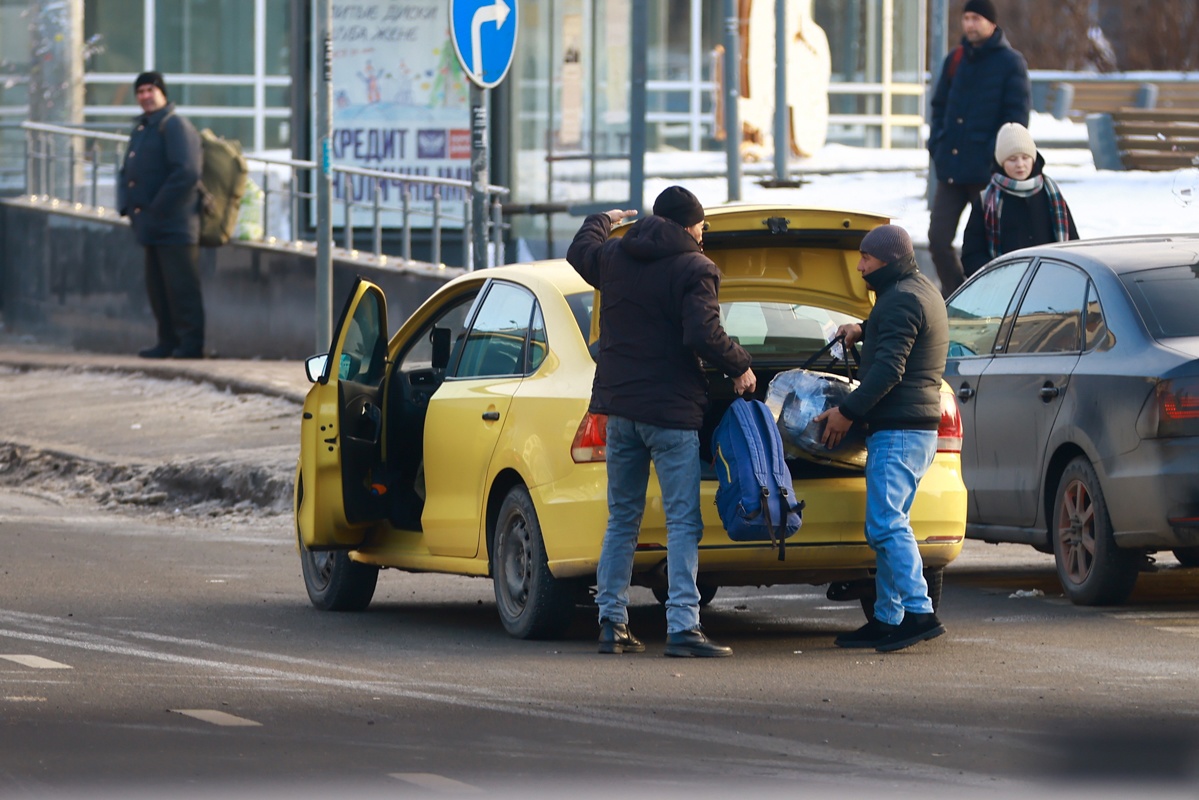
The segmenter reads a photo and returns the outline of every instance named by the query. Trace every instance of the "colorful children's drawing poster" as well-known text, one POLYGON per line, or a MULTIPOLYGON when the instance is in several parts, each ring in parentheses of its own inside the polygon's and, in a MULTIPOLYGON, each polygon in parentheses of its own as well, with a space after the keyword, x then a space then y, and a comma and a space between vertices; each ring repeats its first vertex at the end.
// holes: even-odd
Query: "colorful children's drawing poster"
MULTIPOLYGON (((450 35, 449 4, 446 0, 403 2, 368 0, 364 2, 333 2, 332 30, 333 130, 331 140, 331 164, 402 174, 470 180, 470 147, 469 84, 456 59, 450 35)), ((356 204, 352 222, 358 226, 373 226, 373 180, 367 177, 334 172, 334 225, 344 225, 344 204, 347 193, 356 204)), ((413 228, 427 228, 432 226, 433 186, 409 183, 413 228)), ((443 227, 462 227, 462 210, 456 206, 469 200, 468 191, 442 186, 443 227)), ((387 180, 380 183, 381 201, 384 206, 399 207, 403 185, 401 180, 387 180)), ((398 213, 384 214, 384 225, 393 227, 403 224, 398 213)))

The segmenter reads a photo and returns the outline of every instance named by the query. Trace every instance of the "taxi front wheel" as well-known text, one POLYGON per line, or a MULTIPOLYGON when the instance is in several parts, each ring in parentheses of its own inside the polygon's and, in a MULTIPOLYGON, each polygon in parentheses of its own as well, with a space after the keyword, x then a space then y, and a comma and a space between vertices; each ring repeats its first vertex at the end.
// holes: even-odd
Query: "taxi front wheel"
POLYGON ((300 544, 300 554, 305 585, 312 604, 320 610, 333 611, 362 611, 371 603, 376 587, 379 570, 377 566, 362 564, 351 560, 346 551, 312 551, 300 544))
POLYGON ((524 639, 551 639, 561 637, 569 626, 575 611, 577 588, 574 582, 556 579, 549 569, 539 522, 531 497, 524 486, 516 486, 509 491, 502 504, 496 521, 493 551, 493 582, 498 611, 505 630, 514 637, 524 639))

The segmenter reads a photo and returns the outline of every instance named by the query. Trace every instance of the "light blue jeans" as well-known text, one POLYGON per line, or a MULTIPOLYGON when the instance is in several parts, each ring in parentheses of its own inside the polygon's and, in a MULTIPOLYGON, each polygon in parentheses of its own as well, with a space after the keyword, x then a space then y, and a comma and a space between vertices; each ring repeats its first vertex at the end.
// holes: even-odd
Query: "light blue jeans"
POLYGON ((877 598, 873 615, 881 622, 896 625, 901 622, 905 613, 931 613, 933 609, 923 571, 922 561, 911 525, 909 514, 919 482, 930 466, 935 455, 937 435, 935 431, 911 430, 879 430, 871 433, 867 440, 866 487, 866 540, 876 554, 876 578, 877 598))
POLYGON ((698 545, 704 531, 700 509, 700 471, 698 431, 666 428, 609 415, 607 426, 607 465, 609 518, 602 546, 597 573, 597 601, 600 618, 627 624, 628 593, 639 532, 644 511, 651 460, 657 472, 666 520, 669 594, 666 606, 667 630, 670 634, 699 627, 699 594, 696 584, 698 545))

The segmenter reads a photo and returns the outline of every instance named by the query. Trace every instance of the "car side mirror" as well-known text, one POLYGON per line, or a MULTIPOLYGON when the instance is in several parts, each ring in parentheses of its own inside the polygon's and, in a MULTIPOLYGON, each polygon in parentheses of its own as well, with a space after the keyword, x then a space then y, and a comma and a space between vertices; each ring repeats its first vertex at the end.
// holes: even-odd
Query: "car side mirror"
POLYGON ((451 332, 449 328, 434 327, 430 335, 432 346, 432 368, 437 369, 444 369, 448 367, 451 350, 451 332))
POLYGON ((313 383, 318 383, 324 374, 328 359, 328 354, 320 354, 309 357, 305 362, 305 367, 308 379, 313 383))

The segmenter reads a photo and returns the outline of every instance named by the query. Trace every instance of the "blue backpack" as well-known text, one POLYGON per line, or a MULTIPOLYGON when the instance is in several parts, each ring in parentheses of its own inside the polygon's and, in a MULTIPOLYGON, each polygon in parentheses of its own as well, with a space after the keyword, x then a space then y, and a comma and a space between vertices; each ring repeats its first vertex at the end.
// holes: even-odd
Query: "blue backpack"
POLYGON ((727 410, 713 433, 712 448, 719 484, 716 495, 718 513, 730 538, 735 541, 768 541, 779 549, 778 560, 785 559, 785 539, 799 530, 804 502, 796 500, 790 473, 784 461, 782 439, 772 413, 762 401, 736 398, 727 410))

